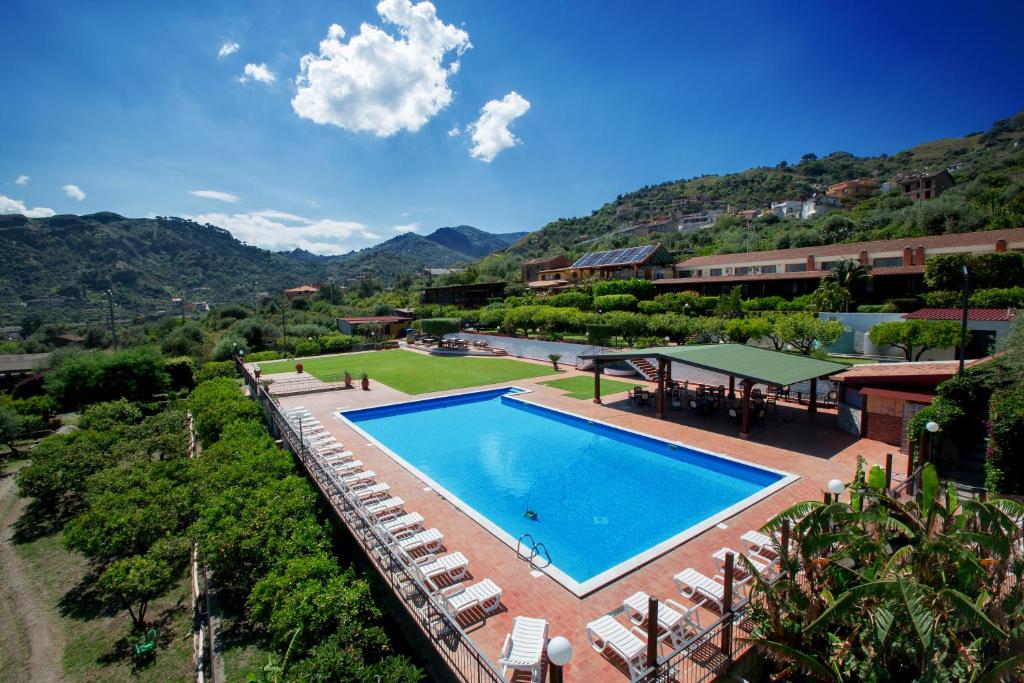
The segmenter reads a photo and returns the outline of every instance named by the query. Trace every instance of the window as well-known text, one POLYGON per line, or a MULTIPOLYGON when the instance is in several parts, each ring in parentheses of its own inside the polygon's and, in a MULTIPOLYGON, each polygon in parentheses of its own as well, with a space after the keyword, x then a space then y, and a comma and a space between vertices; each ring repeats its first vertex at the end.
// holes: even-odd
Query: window
POLYGON ((902 265, 902 257, 887 257, 885 258, 875 258, 872 262, 873 267, 898 267, 902 265))
POLYGON ((790 273, 795 272, 806 272, 807 268, 807 263, 798 263, 796 264, 786 264, 785 271, 790 273))
POLYGON ((827 271, 832 270, 836 265, 839 261, 830 261, 826 262, 822 262, 819 269, 827 271))
POLYGON ((722 274, 722 269, 720 268, 712 268, 709 272, 710 276, 721 276, 722 274))
POLYGON ((747 275, 750 271, 750 267, 742 266, 735 268, 734 273, 736 275, 747 275))
POLYGON ((777 265, 765 265, 760 267, 760 271, 762 274, 767 273, 777 273, 777 265))

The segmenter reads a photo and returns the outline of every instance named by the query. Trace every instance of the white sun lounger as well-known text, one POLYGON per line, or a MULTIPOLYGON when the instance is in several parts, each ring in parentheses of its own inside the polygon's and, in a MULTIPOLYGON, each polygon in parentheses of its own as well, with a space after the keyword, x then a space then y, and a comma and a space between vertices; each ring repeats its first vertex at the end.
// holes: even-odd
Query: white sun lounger
POLYGON ((363 465, 362 461, 358 460, 342 460, 330 464, 330 467, 334 474, 338 476, 346 476, 359 471, 362 469, 363 465))
POLYGON ((531 683, 540 683, 542 675, 542 658, 548 635, 548 622, 543 619, 518 616, 514 619, 512 633, 507 635, 502 648, 502 654, 498 661, 503 677, 510 670, 518 670, 529 671, 531 683))
POLYGON ((403 510, 404 506, 404 500, 399 497, 392 497, 368 504, 365 509, 368 514, 379 519, 386 515, 394 514, 403 510))
POLYGON ((342 446, 335 447, 319 450, 317 450, 317 454, 321 457, 325 464, 332 465, 343 463, 354 458, 354 453, 350 450, 342 450, 342 446))
POLYGON ((501 603, 502 590, 491 579, 486 578, 476 583, 468 586, 457 584, 441 591, 441 596, 449 610, 456 617, 473 608, 480 608, 485 614, 489 614, 497 610, 501 603))
MULTIPOLYGON (((728 553, 734 554, 734 582, 739 585, 745 584, 753 578, 746 570, 746 566, 738 559, 740 554, 728 547, 723 547, 714 553, 713 558, 720 572, 724 574, 725 568, 725 558, 728 553), (742 575, 742 578, 736 578, 736 574, 742 575)), ((758 572, 767 580, 772 580, 776 573, 770 562, 756 555, 752 557, 748 554, 747 558, 758 572)))
MULTIPOLYGON (((690 630, 695 632, 700 629, 699 606, 687 608, 672 600, 659 600, 658 607, 658 625, 668 633, 674 647, 680 645, 685 641, 690 630)), ((639 627, 646 621, 648 615, 649 595, 642 591, 625 598, 622 604, 630 622, 639 627)))
POLYGON ((460 552, 455 552, 439 557, 432 553, 412 560, 412 567, 423 581, 429 585, 437 586, 436 580, 443 577, 453 581, 460 581, 467 575, 469 560, 460 552))
POLYGON ((774 555, 777 554, 777 540, 756 530, 750 530, 743 534, 741 538, 753 552, 764 557, 765 551, 774 555))
POLYGON ((374 480, 375 476, 375 472, 371 470, 367 470, 346 476, 339 476, 336 472, 335 476, 342 484, 350 488, 358 488, 365 485, 370 485, 374 480))
POLYGON ((724 590, 723 584, 691 568, 687 568, 673 577, 678 589, 682 595, 700 605, 707 600, 714 602, 723 612, 724 590))
POLYGON ((369 486, 353 489, 353 493, 360 501, 367 501, 371 499, 386 496, 391 487, 386 483, 380 483, 369 486))
POLYGON ((396 534, 403 531, 413 530, 417 531, 421 530, 424 519, 418 512, 413 512, 379 521, 382 530, 389 534, 396 534))
POLYGON ((627 629, 610 616, 606 615, 587 624, 587 634, 592 648, 599 653, 603 653, 609 650, 625 662, 627 666, 627 670, 631 681, 637 681, 646 667, 646 643, 633 633, 640 631, 635 627, 627 629))
POLYGON ((435 528, 419 531, 409 531, 401 532, 392 536, 403 552, 408 553, 420 550, 424 550, 428 552, 435 552, 441 548, 443 544, 443 534, 435 528))

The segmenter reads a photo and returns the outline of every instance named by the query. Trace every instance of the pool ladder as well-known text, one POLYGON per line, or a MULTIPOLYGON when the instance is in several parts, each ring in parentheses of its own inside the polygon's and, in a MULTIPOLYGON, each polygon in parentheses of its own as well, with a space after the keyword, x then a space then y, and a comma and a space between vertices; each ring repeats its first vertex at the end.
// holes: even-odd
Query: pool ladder
POLYGON ((550 556, 544 544, 536 542, 531 534, 528 532, 521 535, 518 540, 516 550, 519 557, 528 561, 531 567, 538 570, 548 567, 552 562, 550 556), (528 539, 528 545, 530 552, 528 557, 523 551, 523 545, 524 539, 528 539), (546 561, 543 565, 535 563, 536 557, 546 561))

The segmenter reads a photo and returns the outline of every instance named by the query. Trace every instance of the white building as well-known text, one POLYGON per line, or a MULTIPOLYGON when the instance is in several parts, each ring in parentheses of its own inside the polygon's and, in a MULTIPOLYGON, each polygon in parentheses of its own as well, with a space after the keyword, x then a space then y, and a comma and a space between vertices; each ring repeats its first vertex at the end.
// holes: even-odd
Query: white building
POLYGON ((799 200, 784 200, 780 202, 772 202, 771 207, 771 211, 781 218, 786 218, 790 216, 796 216, 800 215, 803 207, 803 202, 799 200))
POLYGON ((832 211, 840 207, 840 199, 824 195, 816 194, 802 203, 800 215, 805 220, 823 216, 832 211))

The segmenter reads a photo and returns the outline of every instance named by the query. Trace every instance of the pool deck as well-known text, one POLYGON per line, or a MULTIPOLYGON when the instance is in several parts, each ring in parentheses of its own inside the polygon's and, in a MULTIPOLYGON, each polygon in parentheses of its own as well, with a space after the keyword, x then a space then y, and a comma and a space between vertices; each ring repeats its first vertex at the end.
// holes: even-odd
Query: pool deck
MULTIPOLYGON (((803 407, 782 404, 763 426, 754 430, 749 441, 736 437, 737 428, 718 417, 701 417, 685 412, 667 411, 665 420, 659 419, 653 409, 627 405, 625 392, 603 396, 604 405, 566 397, 562 391, 539 384, 555 377, 551 375, 481 388, 515 385, 533 390, 522 399, 609 423, 799 475, 795 482, 599 590, 580 599, 542 572, 535 572, 506 545, 337 418, 337 411, 391 403, 412 397, 371 381, 371 391, 355 389, 280 398, 281 407, 305 406, 383 482, 406 501, 405 510, 422 513, 426 527, 436 527, 444 533, 445 552, 462 551, 470 560, 471 582, 489 577, 503 589, 502 610, 486 619, 462 623, 481 650, 495 662, 515 616, 545 617, 550 623, 550 636, 561 635, 573 642, 574 656, 565 671, 567 681, 628 681, 623 668, 589 648, 585 624, 601 616, 621 609, 623 599, 638 591, 690 605, 677 591, 672 576, 689 566, 712 577, 717 571, 711 555, 725 545, 739 552, 746 550, 739 535, 761 526, 769 518, 792 504, 806 500, 820 500, 829 480, 837 478, 847 481, 853 477, 858 454, 870 464, 884 465, 885 453, 894 453, 894 470, 905 469, 905 458, 891 445, 847 435, 835 426, 835 411, 823 410, 813 420, 803 407)), ((465 389, 414 396, 419 399, 469 391, 465 389)), ((702 623, 709 625, 718 615, 702 609, 702 623)), ((564 368, 559 376, 594 375, 564 368)))

